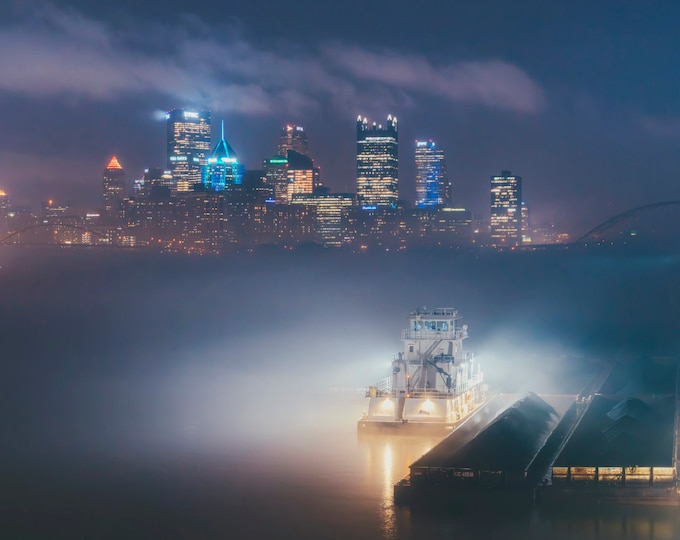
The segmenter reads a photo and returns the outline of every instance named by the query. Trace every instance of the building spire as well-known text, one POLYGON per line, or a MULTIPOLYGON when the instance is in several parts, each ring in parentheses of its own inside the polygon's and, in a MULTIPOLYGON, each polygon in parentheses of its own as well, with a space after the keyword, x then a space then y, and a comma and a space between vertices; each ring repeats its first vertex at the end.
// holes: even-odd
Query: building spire
POLYGON ((221 137, 216 145, 210 158, 211 159, 221 160, 225 159, 232 159, 236 160, 236 155, 234 151, 228 143, 225 138, 224 131, 224 119, 221 122, 221 137))
POLYGON ((109 163, 106 167, 106 169, 110 170, 114 170, 115 169, 119 170, 123 169, 123 168, 114 154, 111 159, 109 163))

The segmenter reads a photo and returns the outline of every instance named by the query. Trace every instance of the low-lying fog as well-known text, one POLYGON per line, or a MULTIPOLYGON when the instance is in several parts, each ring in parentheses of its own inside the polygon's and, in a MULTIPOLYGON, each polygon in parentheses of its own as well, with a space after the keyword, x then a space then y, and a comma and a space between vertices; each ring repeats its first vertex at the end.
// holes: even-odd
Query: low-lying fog
POLYGON ((52 460, 159 459, 181 453, 251 455, 254 462, 289 445, 297 451, 299 466, 314 460, 314 444, 332 439, 334 433, 350 433, 362 409, 360 389, 390 374, 391 357, 401 350, 400 335, 408 312, 420 306, 457 308, 470 332, 465 348, 475 353, 491 386, 502 391, 577 392, 602 362, 631 355, 677 355, 680 314, 680 258, 672 255, 630 254, 591 250, 518 253, 415 253, 356 256, 332 252, 274 253, 213 258, 191 258, 132 253, 6 248, 0 251, 0 314, 1 456, 6 468, 44 464, 52 460))
POLYGON ((475 352, 491 385, 506 391, 574 392, 597 362, 620 355, 677 353, 680 306, 679 258, 671 256, 621 255, 585 251, 465 254, 435 253, 364 257, 328 252, 204 258, 184 258, 133 253, 24 250, 6 247, 0 254, 0 320, 3 394, 2 423, 13 436, 3 442, 5 456, 57 451, 77 452, 99 447, 122 450, 148 444, 170 446, 188 437, 194 444, 231 443, 277 431, 284 417, 287 425, 303 424, 316 414, 311 397, 366 386, 389 374, 390 359, 402 348, 399 339, 408 312, 420 306, 457 308, 469 330, 467 349, 475 352))

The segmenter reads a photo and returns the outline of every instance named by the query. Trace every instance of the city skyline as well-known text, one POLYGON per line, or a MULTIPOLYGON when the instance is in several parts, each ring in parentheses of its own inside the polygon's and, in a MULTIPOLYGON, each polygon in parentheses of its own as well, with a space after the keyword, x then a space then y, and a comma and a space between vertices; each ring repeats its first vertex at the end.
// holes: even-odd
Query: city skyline
MULTIPOLYGON (((19 204, 32 204, 46 195, 61 200, 98 200, 99 170, 112 154, 120 157, 132 177, 165 162, 163 114, 174 107, 206 107, 222 120, 243 164, 252 170, 274 151, 281 126, 293 122, 306 128, 311 154, 324 171, 324 183, 335 192, 352 191, 354 171, 351 118, 362 112, 375 119, 397 114, 403 141, 432 138, 446 149, 454 201, 480 215, 486 207, 488 177, 503 168, 520 171, 525 180, 525 195, 538 222, 553 219, 576 235, 607 217, 639 204, 678 198, 674 181, 680 162, 675 150, 680 138, 680 101, 676 98, 678 80, 662 59, 676 54, 669 14, 648 8, 603 2, 595 8, 580 2, 543 7, 527 1, 511 7, 492 0, 480 6, 443 5, 433 11, 386 9, 380 2, 367 6, 349 2, 341 12, 301 1, 291 13, 276 8, 263 18, 261 1, 232 5, 232 19, 218 23, 211 17, 213 2, 198 2, 189 14, 172 0, 163 11, 148 3, 124 1, 105 6, 77 0, 63 2, 13 3, 0 24, 0 43, 14 54, 1 58, 4 76, 0 84, 0 157, 4 165, 0 185, 19 204), (42 143, 40 159, 33 159, 36 141, 42 143), (521 40, 501 39, 510 34, 523 35, 521 40)), ((415 164, 400 160, 400 196, 414 200, 415 164)))
MULTIPOLYGON (((229 184, 241 184, 246 169, 225 137, 224 119, 220 123, 219 136, 213 136, 211 110, 196 110, 176 107, 165 113, 167 154, 166 167, 146 167, 142 175, 133 172, 130 185, 109 180, 108 170, 126 177, 116 155, 112 155, 105 170, 103 192, 103 213, 111 213, 111 197, 121 200, 129 196, 133 197, 150 174, 166 175, 173 194, 193 192, 198 184, 203 184, 201 190, 221 192, 229 184)), ((379 201, 367 200, 362 204, 396 207, 396 203, 422 208, 451 204, 451 184, 448 180, 445 156, 441 148, 435 148, 435 141, 415 141, 415 145, 402 160, 411 160, 415 163, 416 175, 412 185, 416 191, 406 190, 414 199, 408 200, 399 196, 397 116, 388 115, 384 126, 359 115, 357 122, 357 167, 356 182, 353 190, 359 199, 376 196, 371 191, 380 192, 379 201)), ((248 171, 260 173, 263 181, 271 186, 278 202, 290 203, 294 193, 311 193, 318 187, 323 185, 320 181, 320 169, 309 155, 309 142, 304 127, 288 123, 281 129, 275 155, 262 160, 261 168, 249 168, 248 171), (279 198, 279 185, 282 180, 285 193, 279 198), (304 178, 296 178, 296 171, 304 171, 304 178), (280 168, 284 172, 280 180, 275 172, 280 168)), ((67 203, 78 207, 90 201, 74 200, 67 203)))
MULTIPOLYGON (((167 166, 173 167, 173 157, 182 153, 189 155, 203 152, 203 147, 212 147, 212 141, 217 140, 210 157, 194 158, 196 174, 200 181, 194 182, 185 179, 186 167, 180 169, 178 176, 174 177, 171 169, 159 167, 146 167, 141 175, 135 173, 130 185, 118 182, 106 172, 121 173, 124 180, 126 174, 115 155, 111 156, 104 171, 104 183, 98 204, 80 199, 63 201, 48 196, 41 199, 40 204, 44 215, 45 209, 66 208, 91 216, 100 215, 105 219, 110 219, 112 210, 110 200, 112 196, 120 202, 127 197, 147 196, 154 185, 167 187, 171 195, 190 194, 196 191, 221 192, 227 185, 241 185, 246 170, 225 138, 222 119, 219 137, 212 138, 211 112, 207 110, 194 111, 180 108, 174 108, 165 113, 167 140, 167 166), (174 116, 181 117, 180 128, 174 116)), ((409 200, 395 196, 401 208, 431 208, 449 206, 443 210, 463 211, 478 224, 477 231, 483 233, 479 226, 490 228, 492 238, 507 238, 507 231, 499 235, 499 213, 516 213, 521 222, 513 225, 517 238, 507 245, 506 240, 490 243, 498 247, 533 243, 530 230, 547 232, 546 243, 564 243, 569 238, 583 237, 561 230, 552 220, 531 224, 529 207, 521 191, 521 177, 515 177, 519 182, 519 191, 511 197, 514 201, 511 209, 507 211, 507 193, 493 183, 495 179, 504 182, 503 177, 511 174, 510 170, 503 170, 500 176, 492 176, 491 205, 476 213, 451 201, 452 184, 448 179, 446 161, 443 150, 430 141, 415 141, 411 157, 416 169, 414 200, 409 200), (435 204, 433 200, 424 205, 421 200, 423 193, 433 190, 435 176, 437 180, 436 194, 445 193, 435 204)), ((263 160, 260 169, 247 169, 251 174, 251 183, 257 177, 271 188, 271 201, 288 205, 292 202, 317 205, 306 199, 291 200, 297 194, 332 196, 328 201, 343 200, 348 193, 336 192, 330 193, 329 187, 320 182, 320 169, 308 155, 309 143, 304 127, 286 123, 281 130, 276 154, 263 160), (288 156, 279 155, 283 148, 288 156), (280 193, 279 184, 284 186, 280 193), (317 187, 323 188, 317 194, 317 187), (303 153, 291 149, 296 148, 303 153)), ((399 169, 396 116, 388 115, 385 126, 376 122, 368 123, 368 118, 360 115, 357 120, 357 165, 361 163, 361 153, 373 159, 371 155, 376 149, 364 152, 365 139, 377 138, 379 144, 377 148, 378 162, 367 165, 384 168, 392 158, 392 162, 387 168, 399 169), (387 152, 392 157, 384 161, 383 134, 393 141, 394 149, 387 152)), ((31 213, 36 218, 35 207, 18 205, 5 190, 1 192, 6 204, 10 201, 25 217, 31 213)), ((626 210, 626 214, 641 208, 672 205, 675 201, 658 201, 652 204, 642 205, 626 210)), ((360 204, 366 211, 381 208, 396 208, 396 204, 360 204)), ((389 182, 397 194, 400 186, 397 171, 389 182)), ((359 198, 361 180, 358 169, 353 197, 359 198)), ((593 231, 608 224, 602 221, 593 231)))

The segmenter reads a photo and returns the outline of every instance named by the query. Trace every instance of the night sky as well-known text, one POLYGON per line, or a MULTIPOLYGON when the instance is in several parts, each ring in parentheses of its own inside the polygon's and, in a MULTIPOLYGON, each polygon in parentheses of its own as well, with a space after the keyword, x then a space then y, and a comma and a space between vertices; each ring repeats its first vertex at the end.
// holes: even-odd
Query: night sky
POLYGON ((322 168, 323 180, 333 191, 355 191, 355 120, 359 113, 379 122, 391 113, 400 121, 400 195, 407 200, 414 197, 413 140, 430 137, 446 150, 456 204, 488 217, 489 175, 508 169, 524 178, 524 198, 537 221, 553 221, 573 233, 582 233, 610 216, 640 204, 679 198, 677 184, 680 171, 680 75, 676 67, 680 44, 676 36, 680 5, 675 2, 482 0, 474 2, 431 1, 426 3, 346 0, 342 2, 238 0, 229 2, 204 0, 151 2, 142 0, 37 2, 4 0, 0 12, 0 184, 16 203, 34 206, 49 198, 98 205, 102 172, 111 154, 117 154, 130 179, 140 177, 145 167, 165 165, 165 127, 160 114, 171 108, 203 106, 212 110, 214 127, 224 118, 227 138, 247 168, 260 168, 262 159, 274 151, 279 130, 286 121, 303 125, 308 132, 311 154, 322 168))

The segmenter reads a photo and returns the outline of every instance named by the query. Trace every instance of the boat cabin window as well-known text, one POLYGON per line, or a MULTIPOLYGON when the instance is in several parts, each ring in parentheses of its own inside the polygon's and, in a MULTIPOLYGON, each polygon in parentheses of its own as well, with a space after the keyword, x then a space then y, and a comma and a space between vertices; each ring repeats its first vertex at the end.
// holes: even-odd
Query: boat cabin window
POLYGON ((413 321, 413 331, 431 331, 448 332, 452 326, 449 321, 413 321))

